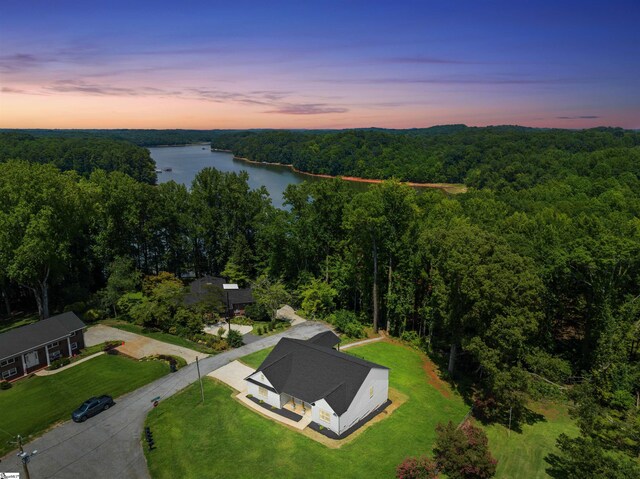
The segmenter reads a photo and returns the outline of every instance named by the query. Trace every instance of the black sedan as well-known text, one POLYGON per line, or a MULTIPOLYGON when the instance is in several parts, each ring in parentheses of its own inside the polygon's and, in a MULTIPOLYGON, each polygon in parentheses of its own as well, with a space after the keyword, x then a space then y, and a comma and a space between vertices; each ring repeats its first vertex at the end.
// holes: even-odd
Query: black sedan
POLYGON ((95 415, 102 411, 106 410, 115 404, 112 397, 107 395, 104 395, 99 397, 93 397, 87 400, 78 408, 72 413, 72 419, 76 422, 84 422, 87 418, 95 415))

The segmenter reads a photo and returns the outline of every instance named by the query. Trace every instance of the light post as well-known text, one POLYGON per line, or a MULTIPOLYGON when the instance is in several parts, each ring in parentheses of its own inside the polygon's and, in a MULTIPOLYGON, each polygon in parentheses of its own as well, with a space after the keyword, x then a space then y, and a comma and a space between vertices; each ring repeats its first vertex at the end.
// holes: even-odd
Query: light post
POLYGON ((227 298, 226 305, 227 312, 228 330, 230 334, 231 328, 230 329, 231 322, 231 318, 232 310, 231 306, 229 302, 229 290, 238 290, 239 288, 238 284, 223 284, 223 289, 226 293, 226 300, 227 298))

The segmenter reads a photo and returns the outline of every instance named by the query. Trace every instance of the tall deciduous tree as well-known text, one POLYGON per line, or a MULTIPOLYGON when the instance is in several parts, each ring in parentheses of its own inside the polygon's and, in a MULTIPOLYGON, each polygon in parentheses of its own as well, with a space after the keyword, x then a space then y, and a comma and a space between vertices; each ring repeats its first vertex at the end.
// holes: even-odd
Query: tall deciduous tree
POLYGON ((18 161, 11 161, 0 165, 0 232, 0 268, 6 271, 11 280, 26 287, 32 291, 36 300, 40 317, 46 319, 49 315, 49 286, 59 281, 67 269, 71 255, 70 249, 75 237, 80 234, 83 219, 80 209, 81 202, 77 176, 74 172, 60 173, 54 166, 34 164, 18 161))

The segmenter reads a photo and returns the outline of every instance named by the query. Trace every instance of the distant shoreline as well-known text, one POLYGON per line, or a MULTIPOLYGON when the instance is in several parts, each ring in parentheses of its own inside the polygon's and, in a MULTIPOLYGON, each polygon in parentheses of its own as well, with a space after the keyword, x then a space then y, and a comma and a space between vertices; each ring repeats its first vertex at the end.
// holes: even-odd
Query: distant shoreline
MULTIPOLYGON (((311 173, 299 170, 292 165, 274 162, 262 162, 240 157, 234 155, 233 159, 243 161, 254 164, 263 165, 270 165, 286 167, 299 174, 314 177, 331 179, 332 178, 339 178, 346 181, 352 182, 372 184, 378 184, 387 181, 382 179, 371 179, 349 176, 337 176, 322 174, 311 173)), ((466 185, 443 183, 428 183, 406 182, 404 181, 400 183, 413 187, 422 188, 439 189, 452 194, 463 193, 467 191, 466 185)), ((211 151, 233 153, 229 150, 213 149, 211 151)))

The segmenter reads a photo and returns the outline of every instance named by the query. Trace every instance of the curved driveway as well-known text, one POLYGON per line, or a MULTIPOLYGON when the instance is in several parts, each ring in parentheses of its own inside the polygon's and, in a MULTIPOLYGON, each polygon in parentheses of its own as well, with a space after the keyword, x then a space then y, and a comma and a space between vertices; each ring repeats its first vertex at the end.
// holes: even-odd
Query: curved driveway
MULTIPOLYGON (((152 407, 151 400, 156 397, 167 398, 186 387, 197 380, 196 364, 190 364, 177 372, 163 377, 118 399, 114 407, 83 423, 78 424, 68 421, 25 446, 27 452, 37 449, 38 453, 29 464, 32 479, 57 478, 82 479, 149 478, 141 443, 143 425, 147 414, 152 407)), ((281 333, 263 338, 253 343, 200 361, 200 369, 203 376, 232 361, 250 353, 275 345, 282 336, 305 339, 328 329, 322 324, 308 321, 281 333)), ((1 459, 0 472, 22 472, 22 467, 15 455, 11 454, 1 459)))

